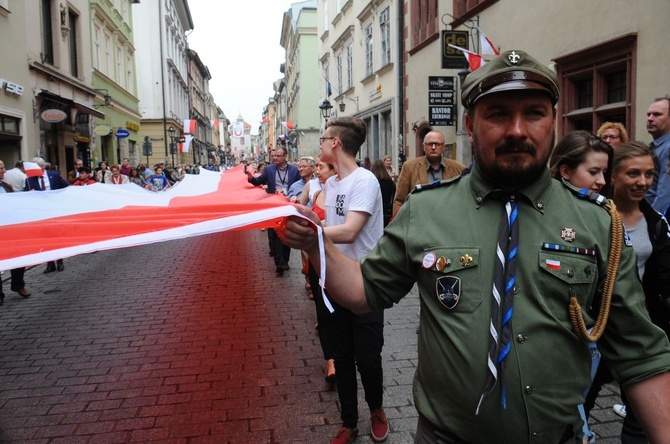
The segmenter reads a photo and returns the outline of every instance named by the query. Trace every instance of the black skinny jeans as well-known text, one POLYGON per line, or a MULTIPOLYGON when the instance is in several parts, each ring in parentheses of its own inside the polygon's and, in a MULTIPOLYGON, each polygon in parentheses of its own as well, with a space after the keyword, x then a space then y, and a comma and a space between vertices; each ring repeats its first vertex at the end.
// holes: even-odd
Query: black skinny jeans
POLYGON ((358 405, 356 368, 360 374, 366 401, 370 410, 374 410, 382 407, 383 395, 383 374, 381 352, 384 342, 383 332, 384 316, 383 310, 377 310, 361 315, 357 315, 333 302, 335 312, 326 316, 326 333, 329 337, 335 364, 338 394, 341 406, 341 418, 345 427, 356 428, 358 420, 358 405))

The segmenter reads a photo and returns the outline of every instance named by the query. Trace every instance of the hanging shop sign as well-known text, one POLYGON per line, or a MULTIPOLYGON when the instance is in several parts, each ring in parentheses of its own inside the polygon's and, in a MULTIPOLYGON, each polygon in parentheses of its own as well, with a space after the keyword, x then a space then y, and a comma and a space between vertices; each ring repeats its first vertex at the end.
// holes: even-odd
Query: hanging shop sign
POLYGON ((121 128, 119 128, 116 133, 117 138, 125 138, 129 137, 130 133, 126 130, 121 128))
POLYGON ((110 134, 112 130, 111 126, 107 125, 97 125, 94 130, 94 133, 99 136, 106 136, 110 134))
POLYGON ((140 126, 130 121, 126 121, 126 128, 127 128, 136 132, 140 130, 140 126))
POLYGON ((66 119, 67 115, 64 111, 57 109, 47 109, 42 112, 41 115, 42 120, 49 123, 57 123, 62 121, 66 119))

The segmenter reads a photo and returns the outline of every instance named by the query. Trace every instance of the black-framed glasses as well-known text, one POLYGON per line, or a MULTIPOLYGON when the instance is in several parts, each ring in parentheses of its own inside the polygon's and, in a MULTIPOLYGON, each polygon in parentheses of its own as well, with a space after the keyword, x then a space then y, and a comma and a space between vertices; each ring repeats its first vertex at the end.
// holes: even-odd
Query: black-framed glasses
POLYGON ((600 137, 602 138, 601 139, 605 141, 608 140, 616 140, 620 139, 620 136, 616 135, 604 135, 600 137))
POLYGON ((319 139, 319 143, 320 145, 323 144, 324 140, 331 140, 335 138, 336 137, 320 137, 319 139))

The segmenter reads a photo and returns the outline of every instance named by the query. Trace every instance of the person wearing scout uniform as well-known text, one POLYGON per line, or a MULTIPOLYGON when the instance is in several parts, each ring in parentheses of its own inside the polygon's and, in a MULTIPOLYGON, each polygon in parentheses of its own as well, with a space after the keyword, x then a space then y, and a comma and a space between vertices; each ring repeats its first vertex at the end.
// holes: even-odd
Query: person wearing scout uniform
MULTIPOLYGON (((576 189, 552 179, 546 166, 554 140, 558 84, 556 74, 521 50, 505 52, 465 78, 461 101, 468 110, 466 125, 475 157, 471 172, 412 193, 373 250, 359 264, 341 256, 325 235, 326 287, 334 300, 356 312, 392 307, 417 283, 421 302, 421 324, 413 397, 420 416, 415 443, 455 442, 470 443, 579 442, 573 431, 579 429, 577 408, 590 381, 591 358, 587 341, 597 340, 600 351, 638 411, 651 442, 668 442, 670 435, 670 346, 663 332, 649 321, 636 269, 634 250, 625 243, 621 223, 613 219, 611 204, 596 193, 576 189)), ((310 222, 294 216, 284 226, 279 236, 292 247, 306 249, 313 263, 319 265, 318 237, 310 222)), ((299 210, 316 222, 309 209, 299 210)))

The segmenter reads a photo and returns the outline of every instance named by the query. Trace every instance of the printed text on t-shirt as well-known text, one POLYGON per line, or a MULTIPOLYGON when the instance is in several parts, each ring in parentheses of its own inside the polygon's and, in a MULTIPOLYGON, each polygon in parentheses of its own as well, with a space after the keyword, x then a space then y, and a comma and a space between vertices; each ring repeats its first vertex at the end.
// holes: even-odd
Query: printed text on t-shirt
POLYGON ((344 209, 344 204, 346 197, 346 195, 337 195, 336 202, 336 211, 338 216, 345 216, 344 209))

